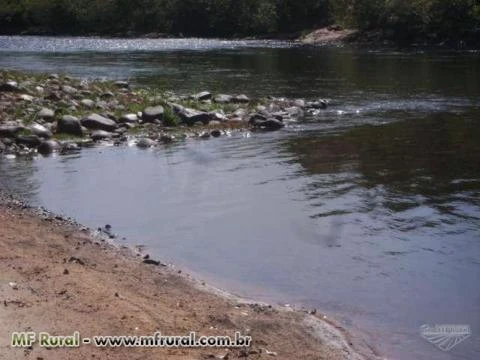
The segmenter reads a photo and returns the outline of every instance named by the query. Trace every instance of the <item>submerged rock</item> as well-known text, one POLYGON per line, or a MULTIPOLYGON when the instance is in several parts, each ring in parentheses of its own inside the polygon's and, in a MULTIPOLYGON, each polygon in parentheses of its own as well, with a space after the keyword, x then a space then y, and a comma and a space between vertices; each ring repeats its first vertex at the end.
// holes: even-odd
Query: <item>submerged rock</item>
POLYGON ((57 126, 57 133, 63 134, 67 134, 77 136, 83 136, 83 130, 80 122, 79 119, 73 116, 69 115, 65 115, 58 121, 57 126))
POLYGON ((81 125, 91 130, 101 130, 108 131, 110 132, 115 130, 118 126, 115 121, 97 114, 92 114, 87 117, 81 120, 81 125))
POLYGON ((136 142, 137 147, 142 148, 148 148, 152 147, 156 145, 155 141, 152 140, 147 138, 140 138, 142 139, 138 139, 137 144, 136 142))
POLYGON ((305 105, 309 108, 318 109, 326 109, 328 106, 328 100, 323 99, 319 99, 321 100, 310 102, 309 102, 305 105))
POLYGON ((253 122, 254 127, 259 128, 263 130, 270 131, 274 131, 279 130, 285 127, 284 123, 274 118, 270 118, 266 120, 257 120, 253 122))
POLYGON ((221 135, 221 131, 217 129, 213 130, 212 130, 210 134, 212 135, 210 136, 216 137, 220 137, 221 135))

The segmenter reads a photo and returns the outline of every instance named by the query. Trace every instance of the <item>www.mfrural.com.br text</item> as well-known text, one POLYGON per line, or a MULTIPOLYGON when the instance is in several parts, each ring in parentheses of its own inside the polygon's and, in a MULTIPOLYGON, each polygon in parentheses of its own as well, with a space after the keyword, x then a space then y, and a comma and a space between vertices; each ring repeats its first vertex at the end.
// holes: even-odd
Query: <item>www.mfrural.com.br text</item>
POLYGON ((152 335, 144 336, 102 336, 82 337, 79 332, 75 332, 71 335, 64 336, 52 335, 47 332, 13 332, 11 340, 11 346, 18 348, 27 348, 37 344, 41 347, 48 348, 77 348, 83 345, 92 345, 98 347, 123 347, 130 348, 135 347, 158 348, 201 348, 205 347, 222 348, 238 348, 249 347, 253 339, 249 336, 244 336, 237 331, 233 337, 227 336, 200 336, 195 332, 191 332, 187 335, 181 336, 167 336, 157 332, 152 335))

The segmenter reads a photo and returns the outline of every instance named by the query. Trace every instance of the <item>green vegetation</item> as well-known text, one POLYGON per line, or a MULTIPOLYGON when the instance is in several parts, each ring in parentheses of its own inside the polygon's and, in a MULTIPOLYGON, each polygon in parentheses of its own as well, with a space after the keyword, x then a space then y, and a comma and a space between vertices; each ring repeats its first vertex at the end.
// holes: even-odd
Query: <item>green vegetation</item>
POLYGON ((164 124, 167 126, 173 126, 171 127, 178 126, 181 122, 181 120, 179 116, 174 112, 172 108, 168 107, 165 107, 164 110, 164 124))
POLYGON ((337 19, 346 25, 356 27, 362 30, 383 30, 386 36, 396 41, 408 43, 418 39, 442 40, 447 39, 460 39, 474 35, 480 27, 480 2, 475 0, 364 0, 336 0, 333 9, 337 19))
POLYGON ((275 0, 71 0, 0 0, 0 32, 9 34, 26 32, 39 34, 72 35, 129 35, 153 33, 177 36, 217 36, 224 37, 247 36, 270 36, 280 34, 292 34, 336 23, 365 30, 382 30, 386 36, 399 41, 412 41, 417 38, 446 39, 457 39, 477 33, 480 26, 480 2, 476 0, 275 0))

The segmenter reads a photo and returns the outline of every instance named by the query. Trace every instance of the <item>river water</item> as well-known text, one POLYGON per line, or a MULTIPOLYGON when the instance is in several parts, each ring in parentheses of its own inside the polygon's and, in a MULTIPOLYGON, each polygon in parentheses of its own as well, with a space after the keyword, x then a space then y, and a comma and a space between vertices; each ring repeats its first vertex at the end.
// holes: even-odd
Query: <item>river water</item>
POLYGON ((21 37, 0 37, 0 67, 43 72, 63 72, 83 77, 128 79, 141 85, 168 87, 182 94, 207 89, 224 93, 245 93, 254 97, 271 95, 308 98, 331 98, 332 106, 318 116, 306 118, 278 133, 239 135, 211 140, 193 140, 144 152, 134 147, 99 147, 64 156, 10 159, 0 158, 0 187, 23 195, 33 203, 70 216, 87 225, 97 227, 109 223, 121 237, 120 244, 145 245, 153 257, 169 261, 196 274, 211 283, 242 296, 315 308, 335 318, 347 328, 359 333, 388 359, 479 359, 480 344, 480 52, 467 52, 374 50, 343 47, 301 47, 288 43, 263 41, 179 40, 125 40, 21 37), (469 324, 473 335, 449 352, 441 352, 418 335, 422 324, 469 324))

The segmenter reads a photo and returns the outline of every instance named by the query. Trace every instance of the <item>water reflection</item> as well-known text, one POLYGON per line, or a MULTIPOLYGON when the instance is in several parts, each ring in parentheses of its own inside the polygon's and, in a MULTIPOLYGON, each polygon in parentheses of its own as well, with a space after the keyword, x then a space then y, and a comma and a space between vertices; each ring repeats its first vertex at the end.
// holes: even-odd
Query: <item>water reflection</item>
POLYGON ((428 196, 438 196, 466 191, 478 191, 480 187, 480 123, 477 111, 455 116, 442 113, 429 115, 425 118, 393 123, 382 126, 366 126, 354 128, 336 135, 322 136, 321 132, 314 131, 311 135, 291 138, 288 143, 288 148, 295 154, 305 170, 313 174, 328 174, 357 172, 362 176, 354 182, 368 188, 385 184, 391 191, 428 196))

